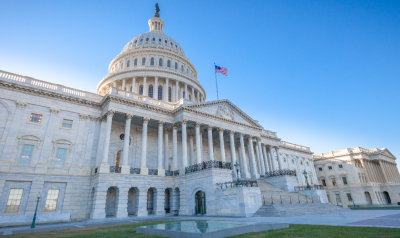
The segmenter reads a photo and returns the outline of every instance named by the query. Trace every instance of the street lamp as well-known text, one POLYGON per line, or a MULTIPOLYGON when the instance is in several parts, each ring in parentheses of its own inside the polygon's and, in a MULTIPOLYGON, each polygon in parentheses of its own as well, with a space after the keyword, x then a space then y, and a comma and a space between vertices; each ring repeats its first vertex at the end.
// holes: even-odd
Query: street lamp
POLYGON ((38 203, 40 199, 41 195, 40 192, 37 197, 37 203, 33 219, 32 223, 31 228, 35 228, 35 223, 37 211, 38 203))
POLYGON ((237 186, 241 185, 241 182, 240 181, 238 171, 239 173, 240 166, 236 160, 236 164, 234 164, 235 170, 236 168, 237 176, 237 180, 236 184, 237 186))
POLYGON ((307 177, 307 173, 305 169, 303 174, 305 177, 307 185, 305 189, 307 190, 311 190, 311 186, 309 185, 307 177))

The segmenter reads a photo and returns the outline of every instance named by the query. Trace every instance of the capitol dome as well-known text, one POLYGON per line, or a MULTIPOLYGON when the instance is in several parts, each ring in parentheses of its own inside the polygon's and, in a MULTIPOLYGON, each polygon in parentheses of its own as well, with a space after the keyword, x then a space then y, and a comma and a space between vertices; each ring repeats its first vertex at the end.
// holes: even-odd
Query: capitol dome
POLYGON ((160 17, 153 17, 148 21, 149 31, 135 37, 126 44, 119 55, 111 61, 108 70, 108 75, 101 80, 97 87, 97 93, 101 95, 107 94, 110 88, 114 87, 119 90, 148 97, 166 102, 174 103, 178 101, 182 98, 194 102, 203 102, 206 98, 205 90, 197 79, 197 70, 187 57, 182 47, 177 41, 163 33, 165 23, 160 17))

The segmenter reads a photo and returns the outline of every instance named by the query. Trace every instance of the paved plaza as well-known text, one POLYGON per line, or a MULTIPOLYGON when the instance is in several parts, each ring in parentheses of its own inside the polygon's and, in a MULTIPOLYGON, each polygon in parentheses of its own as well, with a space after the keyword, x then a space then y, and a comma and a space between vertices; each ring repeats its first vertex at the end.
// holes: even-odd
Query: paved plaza
POLYGON ((357 211, 351 211, 331 213, 286 217, 256 217, 240 218, 218 217, 192 216, 185 216, 163 217, 150 216, 145 218, 141 217, 132 217, 120 219, 116 218, 111 218, 91 220, 58 224, 46 225, 37 225, 35 229, 32 229, 28 226, 14 227, 0 228, 0 235, 6 235, 17 234, 35 232, 50 231, 68 229, 73 229, 98 226, 125 224, 140 222, 159 221, 188 220, 208 220, 231 221, 244 221, 248 222, 252 221, 297 224, 323 225, 346 226, 360 226, 377 227, 400 228, 400 211, 380 210, 359 210, 357 211))

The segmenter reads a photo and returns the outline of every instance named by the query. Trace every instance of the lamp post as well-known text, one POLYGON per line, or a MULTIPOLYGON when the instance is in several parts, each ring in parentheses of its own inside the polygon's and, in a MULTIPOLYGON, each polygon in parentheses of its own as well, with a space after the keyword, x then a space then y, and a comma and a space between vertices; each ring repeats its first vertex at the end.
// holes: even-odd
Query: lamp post
POLYGON ((311 186, 309 185, 307 177, 307 173, 305 169, 303 174, 305 177, 307 185, 305 189, 307 190, 311 190, 311 186))
POLYGON ((40 199, 41 195, 40 192, 37 197, 37 203, 33 219, 32 223, 31 228, 35 228, 35 223, 37 211, 38 203, 40 199))
POLYGON ((241 182, 240 181, 238 171, 239 173, 240 166, 236 160, 236 164, 234 164, 235 170, 236 168, 237 176, 237 180, 236 185, 239 186, 241 185, 241 182))

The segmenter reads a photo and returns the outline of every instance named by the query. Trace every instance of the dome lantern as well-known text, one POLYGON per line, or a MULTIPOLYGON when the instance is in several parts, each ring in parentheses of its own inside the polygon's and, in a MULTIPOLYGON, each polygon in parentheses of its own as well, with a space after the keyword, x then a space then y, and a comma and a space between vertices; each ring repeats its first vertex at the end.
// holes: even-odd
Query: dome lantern
POLYGON ((152 17, 154 18, 149 19, 148 23, 149 25, 149 29, 150 27, 149 31, 152 32, 162 32, 165 24, 163 20, 161 18, 157 17, 152 17))

